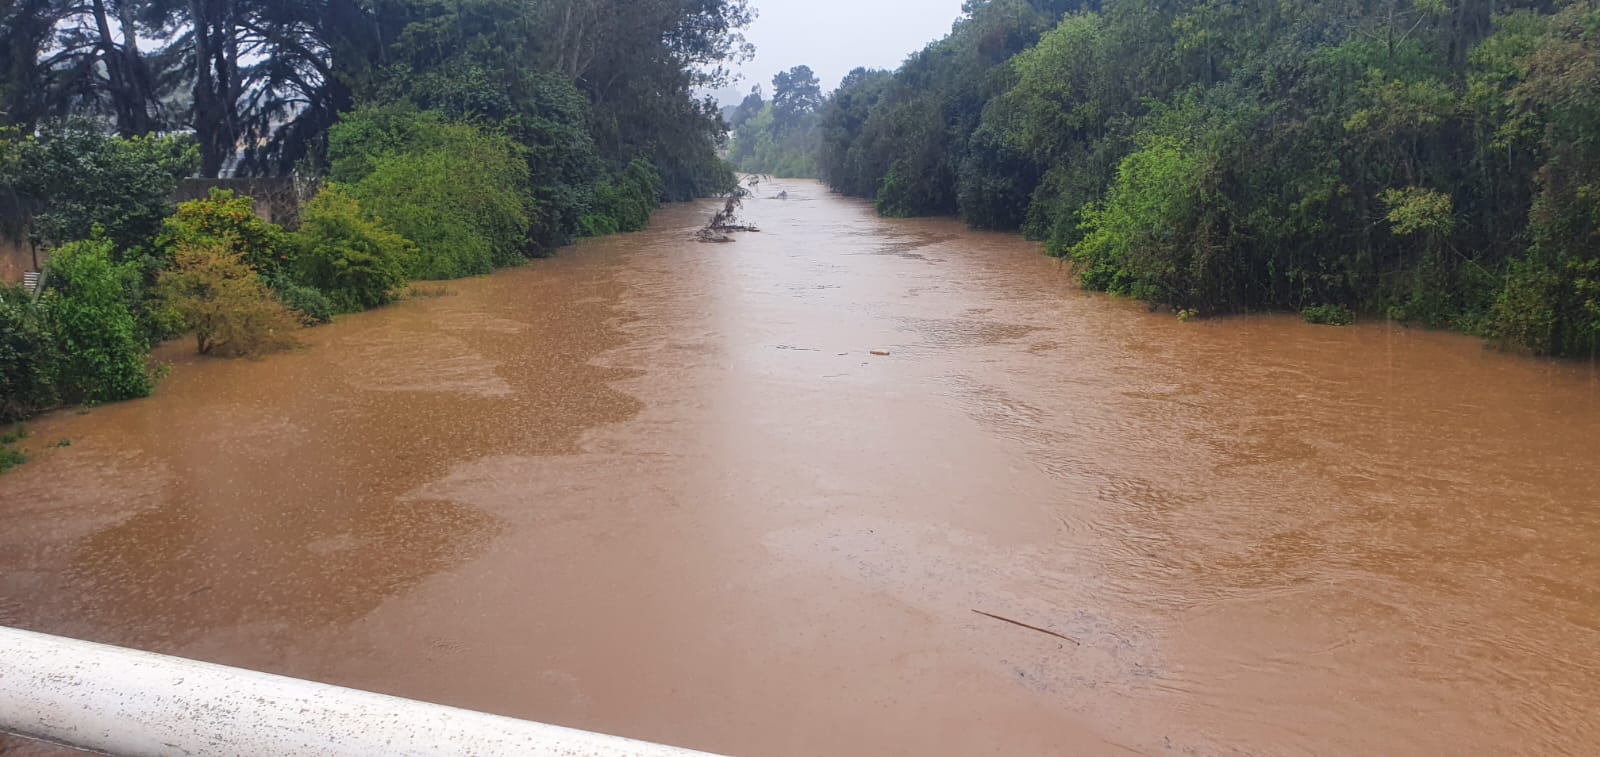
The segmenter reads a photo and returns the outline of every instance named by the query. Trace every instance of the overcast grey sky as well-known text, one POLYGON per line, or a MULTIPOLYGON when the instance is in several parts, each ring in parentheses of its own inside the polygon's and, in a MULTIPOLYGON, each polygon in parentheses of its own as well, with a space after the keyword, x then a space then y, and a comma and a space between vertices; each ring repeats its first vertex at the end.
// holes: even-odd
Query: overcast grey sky
POLYGON ((796 65, 807 64, 816 72, 825 93, 831 91, 848 72, 858 66, 895 69, 907 55, 948 33, 953 22, 961 13, 962 0, 752 0, 760 15, 745 34, 756 47, 756 57, 738 70, 744 77, 729 90, 716 93, 725 104, 735 104, 758 82, 770 97, 772 75, 796 65))

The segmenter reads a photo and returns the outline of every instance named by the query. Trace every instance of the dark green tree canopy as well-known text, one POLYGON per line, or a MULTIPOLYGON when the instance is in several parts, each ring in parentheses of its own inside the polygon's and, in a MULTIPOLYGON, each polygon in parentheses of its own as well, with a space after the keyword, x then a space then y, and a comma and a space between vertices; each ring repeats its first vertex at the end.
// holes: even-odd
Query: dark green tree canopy
MULTIPOLYGON (((713 156, 723 130, 714 108, 693 94, 698 87, 718 86, 728 77, 727 65, 751 53, 740 32, 753 18, 745 0, 157 0, 18 0, 0 12, 0 120, 30 131, 51 118, 76 115, 100 119, 123 136, 190 130, 199 149, 201 174, 285 174, 307 160, 322 160, 328 129, 357 103, 409 98, 428 109, 498 121, 518 120, 527 142, 550 147, 582 132, 570 161, 606 160, 615 171, 639 156, 662 166, 671 193, 688 197, 732 180, 715 169, 713 156)), ((551 215, 570 225, 575 213, 557 209, 551 215)))
POLYGON ((822 103, 822 93, 819 81, 809 66, 799 65, 775 75, 772 81, 774 89, 772 104, 776 117, 781 121, 792 120, 815 111, 822 103))
POLYGON ((880 212, 897 215, 960 215, 973 226, 1022 230, 1075 263, 1086 285, 1202 313, 1281 308, 1326 314, 1359 311, 1479 333, 1540 352, 1592 355, 1600 350, 1600 151, 1599 11, 1593 2, 1382 0, 1258 3, 1043 0, 972 0, 948 36, 929 45, 893 73, 854 71, 821 107, 818 171, 837 191, 876 199, 880 212))
POLYGON ((34 243, 52 246, 97 235, 109 240, 118 253, 131 253, 148 245, 174 207, 170 198, 180 179, 194 171, 198 156, 194 146, 183 138, 150 136, 127 139, 108 138, 87 120, 47 125, 36 135, 23 137, 11 129, 0 133, 0 185, 8 201, 19 203, 18 212, 31 217, 34 243))

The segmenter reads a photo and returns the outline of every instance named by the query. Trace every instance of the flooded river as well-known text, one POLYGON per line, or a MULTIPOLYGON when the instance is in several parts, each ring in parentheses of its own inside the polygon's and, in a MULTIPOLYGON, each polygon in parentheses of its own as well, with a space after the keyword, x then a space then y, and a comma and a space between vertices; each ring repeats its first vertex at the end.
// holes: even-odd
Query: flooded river
POLYGON ((1370 324, 1338 330, 1274 316, 1183 323, 1135 303, 1084 293, 1031 243, 935 220, 885 220, 808 182, 782 182, 790 198, 750 200, 745 216, 764 230, 720 246, 689 241, 710 205, 667 207, 648 232, 583 243, 559 256, 307 332, 306 349, 254 361, 197 360, 170 344, 171 373, 151 399, 53 415, 32 424, 34 461, 0 477, 0 622, 576 727, 734 754, 1584 754, 1600 743, 1600 385, 1595 367, 1497 355, 1468 338, 1370 324))

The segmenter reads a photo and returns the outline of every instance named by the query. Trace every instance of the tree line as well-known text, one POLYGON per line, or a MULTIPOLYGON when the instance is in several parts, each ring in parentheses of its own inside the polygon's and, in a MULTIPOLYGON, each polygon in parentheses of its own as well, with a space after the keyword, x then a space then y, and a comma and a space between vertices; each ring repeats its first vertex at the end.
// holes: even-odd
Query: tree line
POLYGON ((1104 0, 972 0, 950 34, 909 57, 897 71, 854 70, 819 108, 818 172, 838 192, 872 199, 884 215, 959 215, 974 227, 1019 230, 1074 264, 1084 286, 1171 306, 1185 316, 1269 309, 1301 310, 1310 321, 1347 322, 1356 312, 1477 334, 1536 353, 1593 357, 1600 351, 1600 11, 1593 0, 1104 0))
POLYGON ((0 423, 66 403, 111 401, 146 395, 157 375, 148 365, 148 351, 157 341, 189 333, 202 354, 247 354, 288 344, 296 328, 393 301, 411 280, 472 276, 543 254, 578 237, 641 229, 660 202, 727 192, 737 183, 719 154, 727 134, 715 104, 695 92, 727 81, 727 66, 751 53, 741 34, 753 15, 744 0, 17 0, 0 12, 0 217, 49 253, 43 292, 0 286, 0 423), (257 218, 252 200, 223 190, 176 206, 171 199, 180 180, 193 175, 294 177, 310 191, 287 229, 257 218))
POLYGON ((723 116, 733 133, 728 159, 741 172, 792 178, 817 178, 816 155, 820 146, 819 115, 824 99, 820 83, 810 66, 800 65, 774 75, 772 101, 767 101, 760 86, 756 86, 738 105, 724 109, 723 116))
POLYGON ((589 132, 570 159, 581 160, 588 145, 610 160, 644 157, 658 166, 670 197, 688 198, 721 178, 711 157, 721 133, 714 106, 691 93, 726 81, 727 64, 751 53, 740 32, 753 18, 745 0, 17 0, 0 11, 0 107, 6 123, 28 130, 63 116, 86 115, 104 119, 123 138, 179 130, 192 133, 200 151, 200 174, 211 178, 230 168, 249 175, 284 174, 325 154, 327 131, 340 116, 360 104, 406 99, 426 109, 503 124, 527 145, 552 148, 575 127, 589 132))

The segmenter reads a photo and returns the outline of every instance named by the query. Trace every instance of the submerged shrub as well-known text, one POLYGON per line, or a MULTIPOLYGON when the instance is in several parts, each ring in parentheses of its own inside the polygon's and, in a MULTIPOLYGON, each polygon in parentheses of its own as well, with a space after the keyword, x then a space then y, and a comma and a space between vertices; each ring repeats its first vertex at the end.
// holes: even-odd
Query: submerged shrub
POLYGON ((1304 320, 1311 324, 1341 326, 1349 325, 1355 323, 1355 314, 1346 306, 1329 304, 1308 307, 1303 309, 1301 313, 1304 320))
POLYGON ((155 292, 163 304, 181 316, 185 325, 194 331, 198 353, 238 355, 256 353, 287 347, 294 343, 293 332, 302 322, 271 293, 261 278, 246 263, 241 254, 221 244, 180 247, 173 252, 173 266, 159 275, 155 292))
POLYGON ((1551 265, 1535 260, 1513 261, 1504 288, 1494 304, 1492 334, 1503 341, 1539 354, 1590 356, 1600 351, 1600 260, 1566 261, 1564 265, 1551 265))
POLYGON ((580 219, 580 234, 587 237, 604 236, 617 233, 621 230, 617 220, 609 215, 595 214, 585 214, 580 219))
POLYGON ((20 426, 9 432, 0 432, 0 473, 27 462, 27 456, 19 450, 11 447, 16 443, 31 436, 25 427, 20 426))
POLYGON ((337 311, 332 300, 319 289, 299 283, 281 276, 268 278, 266 282, 270 290, 286 307, 298 314, 307 325, 323 325, 331 322, 334 315, 337 311))
POLYGON ((330 184, 322 189, 301 211, 302 226, 295 236, 300 248, 299 268, 302 280, 324 293, 335 309, 347 312, 382 306, 395 300, 406 279, 406 263, 417 254, 410 242, 366 213, 358 202, 340 185, 330 184))
POLYGON ((27 462, 27 458, 25 454, 9 446, 0 445, 0 473, 27 462))

